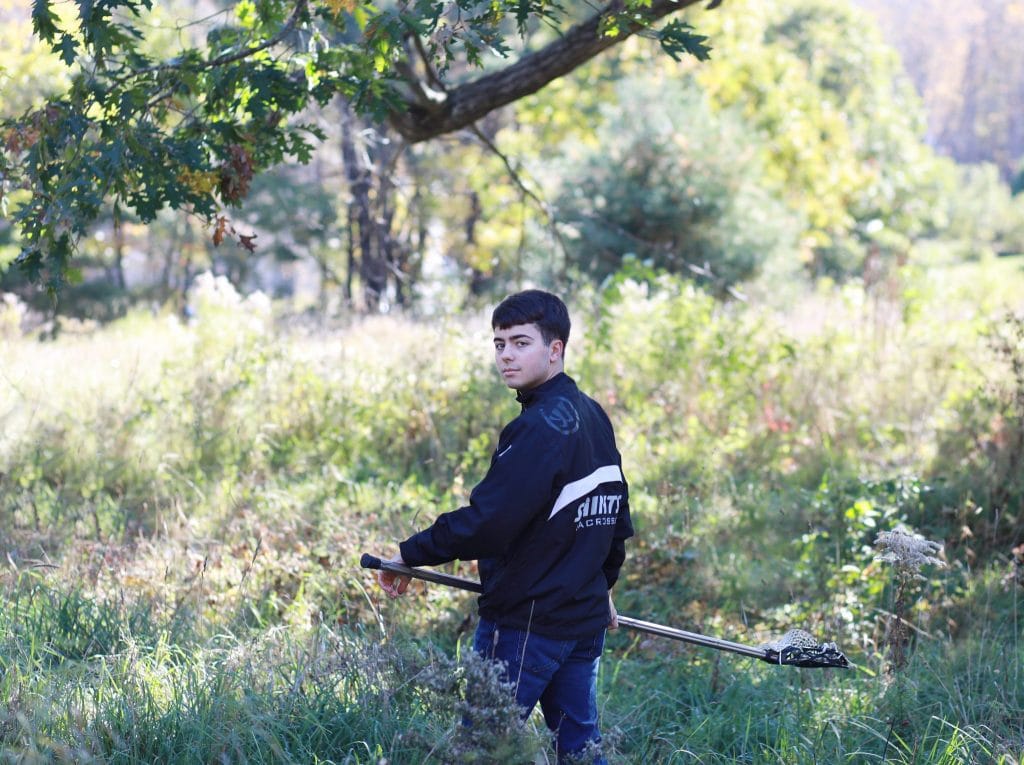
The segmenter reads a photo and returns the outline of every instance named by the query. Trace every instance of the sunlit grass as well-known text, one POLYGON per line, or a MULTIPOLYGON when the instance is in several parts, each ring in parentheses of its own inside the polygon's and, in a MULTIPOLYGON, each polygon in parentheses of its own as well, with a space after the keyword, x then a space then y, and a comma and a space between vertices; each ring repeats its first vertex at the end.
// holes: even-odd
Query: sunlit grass
MULTIPOLYGON (((486 466, 498 427, 517 411, 511 396, 491 372, 485 316, 450 318, 434 325, 400 317, 374 317, 332 331, 271 322, 266 308, 215 292, 193 323, 141 313, 102 329, 43 341, 4 333, 0 374, 0 697, 0 761, 443 762, 480 745, 459 736, 459 691, 437 679, 461 677, 474 602, 464 593, 419 585, 403 602, 382 601, 357 561, 361 551, 389 552, 396 541, 461 502, 486 466)), ((621 632, 611 637, 600 680, 604 721, 613 762, 1008 762, 1024 755, 1020 586, 1000 538, 1008 522, 966 503, 958 468, 1001 444, 989 418, 1006 382, 985 341, 985 326, 1015 305, 1012 263, 958 267, 954 280, 907 279, 898 295, 883 297, 852 287, 803 292, 784 309, 761 302, 723 307, 678 284, 647 298, 639 286, 624 285, 625 301, 580 309, 594 321, 570 343, 569 371, 610 410, 628 468, 637 531, 615 600, 623 613, 757 645, 794 626, 837 641, 858 667, 850 672, 795 670, 621 632), (882 627, 893 606, 892 576, 873 560, 872 539, 899 521, 948 540, 949 571, 931 576, 908 617, 914 629, 909 661, 896 681, 883 672, 882 627), (988 536, 972 539, 968 526, 979 521, 988 536), (973 286, 1003 295, 972 300, 973 286)), ((536 718, 519 735, 526 762, 544 749, 536 718)), ((472 564, 452 564, 448 570, 474 577, 472 564)))

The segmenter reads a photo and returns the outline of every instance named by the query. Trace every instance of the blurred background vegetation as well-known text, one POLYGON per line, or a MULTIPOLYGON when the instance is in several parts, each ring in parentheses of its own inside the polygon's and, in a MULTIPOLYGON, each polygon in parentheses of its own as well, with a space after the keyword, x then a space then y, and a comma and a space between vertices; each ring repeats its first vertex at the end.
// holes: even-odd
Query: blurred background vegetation
MULTIPOLYGON (((13 264, 22 243, 8 220, 0 230, 0 762, 544 762, 543 723, 495 723, 501 735, 469 741, 456 723, 466 678, 482 671, 463 656, 472 627, 473 599, 432 585, 397 603, 385 602, 357 563, 462 503, 485 469, 499 429, 517 407, 490 367, 488 308, 505 293, 531 284, 564 292, 575 320, 567 370, 610 411, 624 455, 637 531, 616 600, 621 613, 756 645, 797 626, 838 642, 857 666, 844 673, 773 667, 622 632, 611 637, 600 681, 609 755, 614 762, 1019 762, 1024 755, 1024 652, 1020 611, 1024 580, 1024 205, 1020 172, 1023 68, 1007 51, 1024 21, 1020 3, 960 4, 730 0, 712 12, 686 13, 714 48, 711 61, 673 60, 642 37, 628 40, 536 93, 447 138, 412 144, 339 99, 303 115, 325 134, 308 164, 286 164, 256 177, 232 221, 259 244, 253 254, 186 215, 164 211, 146 225, 121 208, 98 220, 83 240, 77 278, 54 301, 13 264), (873 545, 878 534, 899 527, 943 543, 943 562, 904 582, 873 545)), ((3 2, 0 111, 15 116, 66 85, 66 71, 32 35, 27 9, 3 2)), ((194 33, 192 4, 164 3, 147 15, 146 44, 159 51, 194 33)), ((453 563, 446 570, 472 577, 473 563, 453 563)))

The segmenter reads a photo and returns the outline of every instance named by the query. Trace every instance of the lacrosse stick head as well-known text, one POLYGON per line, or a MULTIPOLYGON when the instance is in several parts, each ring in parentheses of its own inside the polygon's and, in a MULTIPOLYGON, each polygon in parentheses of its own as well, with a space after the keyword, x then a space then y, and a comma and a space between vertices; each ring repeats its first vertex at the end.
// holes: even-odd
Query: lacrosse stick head
POLYGON ((780 639, 760 646, 766 653, 764 661, 774 664, 820 668, 831 667, 848 668, 850 663, 834 642, 819 644, 811 634, 803 630, 794 629, 788 631, 780 639))

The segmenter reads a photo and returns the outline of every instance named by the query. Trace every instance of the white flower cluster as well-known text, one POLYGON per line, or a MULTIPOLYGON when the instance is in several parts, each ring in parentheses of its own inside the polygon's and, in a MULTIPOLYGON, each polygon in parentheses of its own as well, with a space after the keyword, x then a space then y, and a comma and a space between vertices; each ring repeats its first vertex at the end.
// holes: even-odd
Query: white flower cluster
POLYGON ((215 276, 208 271, 197 275, 189 292, 189 309, 193 321, 208 332, 227 334, 238 331, 246 335, 261 335, 269 329, 272 313, 271 301, 264 293, 257 291, 243 298, 225 276, 215 276))
POLYGON ((23 321, 27 310, 25 305, 14 293, 0 293, 0 338, 7 337, 16 337, 20 335, 23 321))
POLYGON ((243 300, 231 282, 223 275, 217 276, 206 270, 195 277, 190 292, 191 302, 195 310, 219 308, 224 309, 238 309, 254 313, 270 313, 270 302, 264 293, 258 291, 251 294, 243 300))
POLYGON ((881 552, 875 559, 893 564, 900 572, 913 575, 917 578, 923 579, 918 572, 925 565, 932 564, 942 567, 946 564, 936 556, 941 554, 942 545, 904 528, 897 527, 895 530, 879 532, 874 544, 881 552))

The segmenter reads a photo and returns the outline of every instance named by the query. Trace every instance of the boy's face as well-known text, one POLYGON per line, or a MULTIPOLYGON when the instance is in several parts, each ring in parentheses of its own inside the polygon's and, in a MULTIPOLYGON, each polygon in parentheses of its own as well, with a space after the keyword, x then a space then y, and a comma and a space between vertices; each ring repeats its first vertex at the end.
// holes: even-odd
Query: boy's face
POLYGON ((517 390, 529 390, 541 384, 562 371, 563 365, 562 351, 563 345, 561 340, 555 339, 549 344, 544 343, 540 329, 534 324, 525 324, 504 328, 495 328, 494 335, 495 361, 498 371, 507 386, 517 390))

